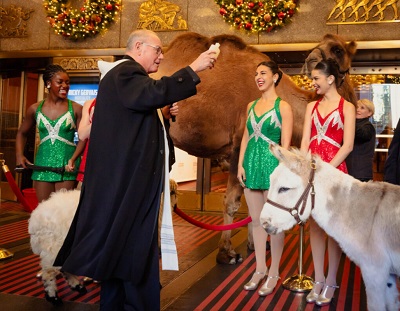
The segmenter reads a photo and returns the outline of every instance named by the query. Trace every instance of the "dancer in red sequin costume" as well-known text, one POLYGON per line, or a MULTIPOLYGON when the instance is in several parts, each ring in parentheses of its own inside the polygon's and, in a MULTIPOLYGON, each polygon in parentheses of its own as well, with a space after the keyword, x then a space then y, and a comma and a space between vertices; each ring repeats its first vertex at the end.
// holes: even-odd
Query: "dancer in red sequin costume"
MULTIPOLYGON (((313 85, 317 93, 322 96, 320 100, 308 104, 305 116, 301 149, 304 152, 312 151, 310 153, 319 155, 324 161, 329 163, 343 172, 347 173, 347 169, 345 161, 346 158, 353 148, 355 132, 355 106, 342 98, 336 90, 340 85, 342 80, 338 64, 332 58, 318 63, 312 73, 313 85)), ((307 295, 306 300, 309 303, 315 303, 319 306, 328 305, 331 301, 337 288, 336 277, 342 251, 336 241, 328 236, 328 252, 329 268, 326 280, 324 274, 325 242, 325 232, 317 225, 315 221, 310 220, 310 240, 314 266, 315 282, 312 291, 307 295)))

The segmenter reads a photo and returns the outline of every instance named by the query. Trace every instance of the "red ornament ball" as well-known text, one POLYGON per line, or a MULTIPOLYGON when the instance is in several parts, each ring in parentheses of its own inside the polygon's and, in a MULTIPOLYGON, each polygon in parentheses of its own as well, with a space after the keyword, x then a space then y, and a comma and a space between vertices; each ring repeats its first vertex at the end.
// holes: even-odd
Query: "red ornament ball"
POLYGON ((263 2, 258 2, 258 6, 260 7, 263 7, 263 2))
POLYGON ((243 4, 243 0, 236 0, 236 5, 238 5, 238 6, 243 4))
POLYGON ((249 2, 248 4, 248 8, 251 9, 253 9, 255 5, 253 2, 249 2))
POLYGON ((284 12, 280 12, 277 14, 278 18, 282 20, 285 16, 285 13, 284 12))
POLYGON ((227 12, 225 8, 221 8, 219 11, 219 12, 221 15, 225 15, 227 12))
POLYGON ((252 23, 249 22, 245 24, 245 29, 247 30, 251 30, 253 26, 252 23))
POLYGON ((105 7, 106 10, 111 11, 113 8, 112 4, 107 4, 105 7))

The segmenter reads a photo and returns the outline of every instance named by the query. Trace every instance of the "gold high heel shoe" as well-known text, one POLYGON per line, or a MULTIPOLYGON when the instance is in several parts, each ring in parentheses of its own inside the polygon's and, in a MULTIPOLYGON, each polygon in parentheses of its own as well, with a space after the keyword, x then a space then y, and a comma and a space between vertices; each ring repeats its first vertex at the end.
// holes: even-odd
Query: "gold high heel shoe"
MULTIPOLYGON (((317 282, 313 282, 313 287, 309 294, 306 297, 306 302, 309 303, 313 303, 318 299, 319 295, 319 294, 315 292, 315 285, 317 285, 322 284, 324 287, 325 283, 326 282, 321 282, 315 281, 317 282)), ((321 292, 323 288, 323 286, 320 291, 321 292)))
POLYGON ((250 281, 244 285, 244 290, 250 291, 253 290, 257 289, 257 288, 262 281, 265 277, 266 272, 260 272, 256 271, 253 275, 250 281), (260 278, 257 282, 253 281, 253 279, 255 276, 259 276, 260 278), (261 276, 263 277, 260 277, 261 276))
POLYGON ((323 290, 322 294, 320 294, 316 300, 316 305, 320 306, 324 306, 330 304, 331 301, 334 295, 334 293, 333 293, 331 298, 326 297, 327 290, 330 288, 332 288, 336 289, 340 287, 336 285, 325 285, 323 290))
POLYGON ((280 279, 280 277, 278 276, 269 276, 266 281, 262 286, 258 292, 259 296, 266 296, 272 293, 274 290, 276 286, 276 285, 273 287, 272 288, 268 287, 268 281, 271 279, 280 279))

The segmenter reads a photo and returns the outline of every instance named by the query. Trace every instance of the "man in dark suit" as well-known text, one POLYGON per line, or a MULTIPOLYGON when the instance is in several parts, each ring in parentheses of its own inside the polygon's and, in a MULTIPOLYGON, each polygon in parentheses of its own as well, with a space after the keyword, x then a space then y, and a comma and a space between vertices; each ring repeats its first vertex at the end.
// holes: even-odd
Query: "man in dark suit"
POLYGON ((149 77, 149 73, 155 73, 164 57, 160 40, 154 32, 147 30, 137 30, 132 33, 128 39, 125 58, 110 65, 107 72, 103 74, 96 101, 96 112, 93 119, 84 180, 79 205, 69 232, 57 257, 54 266, 62 266, 62 270, 78 275, 85 275, 101 282, 101 293, 100 310, 160 310, 159 261, 157 239, 157 219, 161 195, 166 175, 164 168, 165 147, 164 130, 158 114, 158 109, 196 94, 196 85, 201 82, 196 72, 214 67, 216 52, 205 51, 189 66, 178 71, 171 76, 155 80, 149 77))
POLYGON ((394 135, 388 150, 388 156, 385 163, 384 172, 384 181, 388 182, 393 184, 400 185, 400 118, 394 131, 394 135))

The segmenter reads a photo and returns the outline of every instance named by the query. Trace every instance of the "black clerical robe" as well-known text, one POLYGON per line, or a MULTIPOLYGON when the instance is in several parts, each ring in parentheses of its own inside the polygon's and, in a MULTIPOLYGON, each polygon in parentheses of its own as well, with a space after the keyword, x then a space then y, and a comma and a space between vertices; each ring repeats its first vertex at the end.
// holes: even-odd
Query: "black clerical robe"
POLYGON ((155 109, 168 105, 196 94, 196 86, 200 81, 196 73, 189 67, 183 68, 171 76, 155 80, 149 77, 142 66, 127 55, 128 60, 117 65, 106 74, 100 83, 91 131, 84 182, 77 211, 68 234, 55 262, 55 266, 62 266, 63 270, 78 275, 88 276, 98 280, 119 279, 139 283, 144 278, 158 276, 157 218, 162 190, 164 159, 164 143, 163 128, 155 109))

